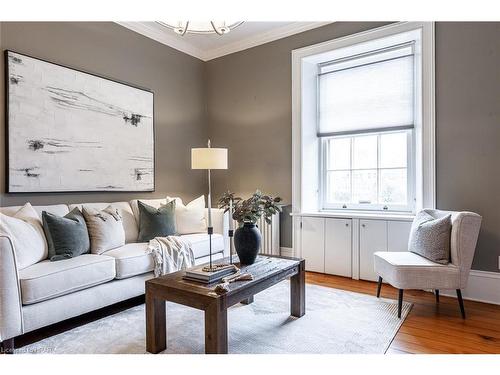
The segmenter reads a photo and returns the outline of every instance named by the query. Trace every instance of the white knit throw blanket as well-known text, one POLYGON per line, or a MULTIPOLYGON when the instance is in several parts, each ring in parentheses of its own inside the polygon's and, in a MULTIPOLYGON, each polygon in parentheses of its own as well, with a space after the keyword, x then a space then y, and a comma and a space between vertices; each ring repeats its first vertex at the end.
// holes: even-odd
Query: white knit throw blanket
POLYGON ((191 244, 177 236, 169 236, 165 237, 157 237, 151 240, 146 251, 152 254, 154 261, 154 273, 156 277, 194 266, 195 261, 191 244))

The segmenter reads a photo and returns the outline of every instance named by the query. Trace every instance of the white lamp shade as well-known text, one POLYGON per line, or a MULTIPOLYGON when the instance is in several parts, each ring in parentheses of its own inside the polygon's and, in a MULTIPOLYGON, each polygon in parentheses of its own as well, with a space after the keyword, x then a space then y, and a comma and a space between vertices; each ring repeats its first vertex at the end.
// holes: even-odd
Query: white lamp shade
POLYGON ((225 148, 191 148, 191 169, 228 169, 228 150, 225 148))

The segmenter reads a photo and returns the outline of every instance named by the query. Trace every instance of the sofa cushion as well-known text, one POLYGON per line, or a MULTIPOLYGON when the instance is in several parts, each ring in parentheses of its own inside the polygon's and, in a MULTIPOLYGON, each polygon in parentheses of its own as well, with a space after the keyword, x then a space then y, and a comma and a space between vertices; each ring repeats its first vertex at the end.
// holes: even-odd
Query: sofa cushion
POLYGON ((158 208, 153 207, 143 203, 142 201, 138 201, 139 213, 139 234, 138 241, 143 242, 148 241, 156 237, 164 237, 176 234, 175 221, 175 201, 170 202, 158 208))
POLYGON ((146 253, 148 243, 144 242, 142 243, 135 243, 127 244, 121 247, 105 252, 104 255, 114 258, 116 267, 116 279, 122 279, 150 272, 154 269, 154 262, 151 253, 146 253))
MULTIPOLYGON (((57 205, 37 206, 32 206, 37 213, 41 221, 41 215, 43 211, 44 211, 60 216, 66 215, 69 211, 67 204, 55 204, 57 205)), ((0 207, 0 212, 6 214, 4 215, 12 216, 20 209, 24 206, 10 206, 8 207, 0 207)))
POLYGON ((98 210, 84 205, 82 212, 86 222, 90 240, 90 249, 92 254, 100 254, 104 252, 125 245, 125 235, 122 218, 117 209, 110 206, 102 210, 98 210))
MULTIPOLYGON (((206 233, 194 233, 196 234, 191 234, 179 236, 183 239, 187 241, 191 244, 193 251, 195 259, 203 257, 209 255, 209 235, 206 233)), ((224 249, 224 237, 220 234, 212 234, 212 254, 223 251, 224 249)))
POLYGON ((43 261, 28 267, 20 271, 19 275, 21 287, 22 300, 23 304, 31 304, 50 299, 107 282, 115 278, 115 261, 112 257, 101 255, 86 254, 77 257, 63 260, 57 262, 43 261))
POLYGON ((175 201, 175 211, 176 229, 178 234, 183 235, 181 234, 202 233, 207 232, 207 222, 205 218, 205 197, 203 195, 185 205, 184 204, 181 198, 177 197, 174 198, 167 196, 167 202, 175 201))
MULTIPOLYGON (((161 198, 157 199, 140 199, 141 202, 152 207, 156 208, 160 208, 162 204, 166 204, 167 202, 165 198, 161 198)), ((136 221, 137 225, 139 224, 139 216, 138 199, 134 199, 136 200, 131 200, 129 203, 134 216, 136 221)))
POLYGON ((90 241, 84 217, 79 209, 75 208, 69 213, 62 217, 46 212, 42 212, 42 218, 43 226, 48 245, 48 251, 49 259, 53 261, 75 257, 90 251, 90 241))
POLYGON ((47 258, 48 251, 45 236, 43 232, 42 225, 37 213, 29 203, 27 203, 22 207, 11 217, 0 212, 0 232, 8 236, 11 240, 14 248, 16 261, 18 269, 23 269, 47 258))
POLYGON ((138 222, 137 222, 131 207, 128 202, 114 202, 112 203, 90 203, 70 204, 69 209, 71 210, 77 207, 81 210, 84 204, 87 207, 92 208, 98 210, 102 210, 110 206, 117 210, 122 217, 123 221, 123 226, 125 233, 125 243, 137 242, 138 234, 138 222))

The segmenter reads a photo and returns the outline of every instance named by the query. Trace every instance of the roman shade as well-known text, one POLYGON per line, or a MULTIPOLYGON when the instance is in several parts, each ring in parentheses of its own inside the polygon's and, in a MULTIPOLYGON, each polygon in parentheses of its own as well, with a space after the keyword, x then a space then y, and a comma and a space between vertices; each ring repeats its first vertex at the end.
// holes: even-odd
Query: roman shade
POLYGON ((414 53, 413 42, 363 54, 344 58, 324 63, 319 66, 318 84, 319 106, 318 136, 327 136, 387 130, 412 128, 414 124, 414 53))

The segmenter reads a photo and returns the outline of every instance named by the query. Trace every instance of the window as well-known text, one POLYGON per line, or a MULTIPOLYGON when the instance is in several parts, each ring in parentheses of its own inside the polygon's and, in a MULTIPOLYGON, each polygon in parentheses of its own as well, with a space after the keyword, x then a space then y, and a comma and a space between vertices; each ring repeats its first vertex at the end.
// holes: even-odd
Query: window
POLYGON ((415 75, 414 60, 414 42, 409 42, 366 52, 318 64, 318 136, 321 140, 321 152, 324 158, 321 164, 321 185, 323 209, 363 209, 397 211, 412 211, 414 200, 412 185, 414 181, 412 165, 412 132, 414 125, 414 79, 415 75))
POLYGON ((322 163, 324 172, 322 181, 323 201, 323 207, 327 209, 369 209, 399 211, 412 209, 408 206, 414 201, 413 192, 412 143, 412 130, 400 130, 374 133, 325 137, 321 140, 323 153, 322 163))
POLYGON ((371 211, 378 216, 381 212, 410 213, 424 207, 435 208, 435 181, 434 24, 427 22, 400 22, 292 51, 292 182, 292 194, 293 212, 299 216, 324 210, 356 210, 371 211))

